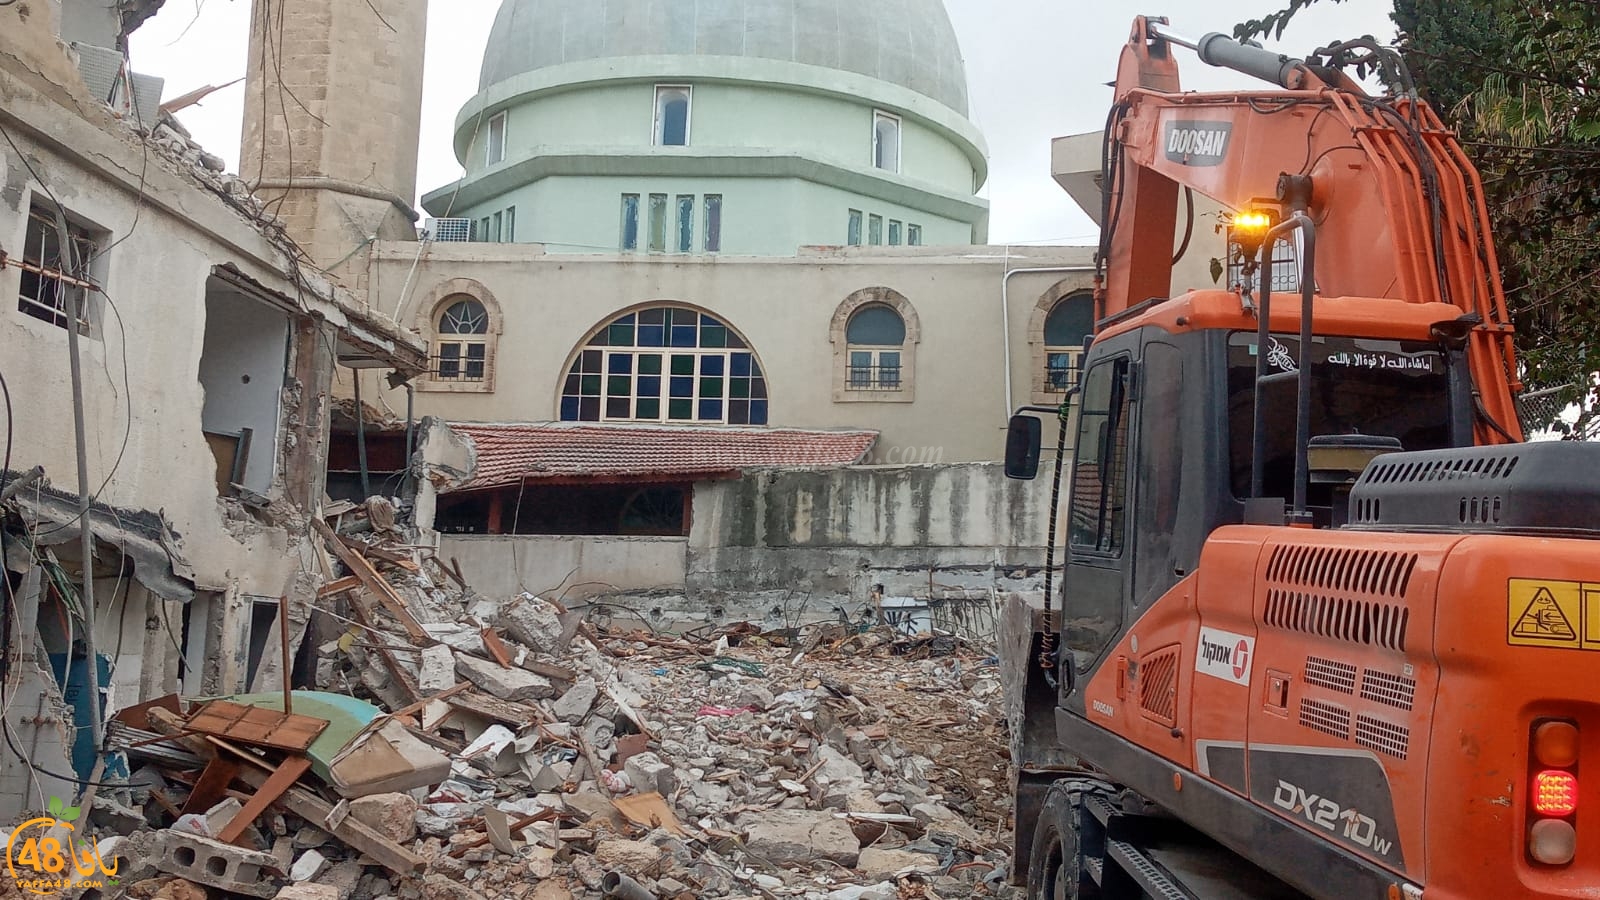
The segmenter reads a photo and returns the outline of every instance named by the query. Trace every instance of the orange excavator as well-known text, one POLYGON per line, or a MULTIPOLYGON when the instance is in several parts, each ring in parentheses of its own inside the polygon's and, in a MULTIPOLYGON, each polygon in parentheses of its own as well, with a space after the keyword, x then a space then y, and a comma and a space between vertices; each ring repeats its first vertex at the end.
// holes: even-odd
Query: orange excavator
POLYGON ((1025 408, 1011 420, 1006 472, 1021 479, 1038 474, 1044 418, 1060 420, 1055 485, 1051 549, 1043 610, 1013 597, 1000 628, 1016 793, 1013 879, 1033 898, 1321 898, 1355 900, 1600 897, 1600 445, 1524 441, 1513 398, 1520 385, 1482 184, 1458 141, 1411 88, 1399 56, 1368 39, 1329 46, 1298 60, 1217 34, 1186 40, 1157 18, 1137 18, 1123 52, 1104 140, 1097 321, 1075 385, 1062 408, 1025 408), (1225 287, 1171 295, 1174 236, 1192 231, 1196 192, 1224 208, 1237 275, 1225 287), (1182 49, 1271 84, 1257 92, 1181 93, 1174 55, 1182 49), (1395 93, 1371 97, 1349 73, 1382 69, 1395 93), (1059 594, 1052 590, 1057 509, 1066 535, 1059 594))

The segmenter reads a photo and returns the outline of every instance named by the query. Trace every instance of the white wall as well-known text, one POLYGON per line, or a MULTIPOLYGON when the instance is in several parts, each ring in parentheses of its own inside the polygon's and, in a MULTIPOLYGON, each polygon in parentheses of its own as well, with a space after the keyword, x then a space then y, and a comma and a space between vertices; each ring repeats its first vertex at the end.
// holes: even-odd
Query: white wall
POLYGON ((206 296, 204 342, 199 368, 199 381, 206 391, 201 425, 206 432, 233 435, 248 427, 252 433, 243 484, 256 493, 267 494, 276 473, 278 457, 278 433, 288 348, 288 318, 282 313, 224 288, 214 278, 206 296))

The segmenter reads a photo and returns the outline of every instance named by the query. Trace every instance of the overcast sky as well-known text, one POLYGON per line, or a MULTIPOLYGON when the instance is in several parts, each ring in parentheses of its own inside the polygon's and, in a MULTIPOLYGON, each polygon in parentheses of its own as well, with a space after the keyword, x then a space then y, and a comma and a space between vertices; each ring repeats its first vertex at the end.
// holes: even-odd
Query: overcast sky
MULTIPOLYGON (((991 240, 995 243, 1091 243, 1095 228, 1049 176, 1049 142, 1053 137, 1098 129, 1104 120, 1118 53, 1135 13, 1161 13, 1162 0, 946 0, 967 64, 973 119, 988 139, 992 168, 985 194, 992 203, 991 240)), ((136 70, 165 78, 167 100, 208 84, 221 85, 245 75, 250 0, 168 0, 160 13, 132 36, 132 63, 136 70)), ((461 171, 449 144, 456 110, 476 92, 480 58, 500 0, 435 0, 430 4, 418 194, 456 180, 461 171)), ((1297 16, 1280 45, 1296 56, 1335 39, 1371 34, 1392 41, 1391 0, 1346 0, 1341 5, 1319 4, 1297 16)), ((178 116, 200 142, 237 169, 243 84, 221 90, 178 116)), ((1229 32, 1234 24, 1283 7, 1283 0, 1165 0, 1174 32, 1194 38, 1208 31, 1229 32)), ((1205 66, 1185 51, 1179 62, 1185 88, 1215 89, 1252 84, 1249 79, 1205 66)))

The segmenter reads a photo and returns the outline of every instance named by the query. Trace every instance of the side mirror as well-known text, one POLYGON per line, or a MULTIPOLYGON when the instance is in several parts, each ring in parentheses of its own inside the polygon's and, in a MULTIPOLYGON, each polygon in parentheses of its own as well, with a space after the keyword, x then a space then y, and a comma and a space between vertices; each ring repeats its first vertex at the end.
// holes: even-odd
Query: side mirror
POLYGON ((1020 480, 1031 480, 1037 476, 1041 452, 1042 434, 1042 421, 1035 416, 1020 414, 1012 416, 1009 423, 1005 456, 1005 473, 1008 478, 1020 480))

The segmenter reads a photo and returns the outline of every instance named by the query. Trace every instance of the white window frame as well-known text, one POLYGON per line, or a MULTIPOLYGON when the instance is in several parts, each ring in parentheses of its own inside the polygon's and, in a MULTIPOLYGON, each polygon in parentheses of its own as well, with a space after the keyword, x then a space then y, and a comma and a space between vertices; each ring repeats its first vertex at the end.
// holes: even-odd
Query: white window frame
POLYGON ((872 126, 871 155, 870 164, 875 168, 883 171, 899 174, 902 168, 904 137, 903 121, 901 117, 895 114, 880 110, 874 110, 872 126), (892 168, 878 165, 879 153, 879 141, 878 126, 881 121, 892 121, 895 127, 896 143, 893 164, 892 168))
POLYGON ((655 93, 652 134, 652 146, 680 146, 663 143, 665 122, 664 114, 663 94, 668 91, 682 91, 686 96, 686 104, 683 146, 690 146, 692 141, 693 103, 693 86, 686 84, 656 84, 655 93))
POLYGON ((506 151, 508 132, 508 112, 501 112, 490 118, 487 126, 486 137, 485 166, 493 166, 503 162, 506 156, 506 151), (496 142, 495 133, 498 124, 499 138, 496 142))

